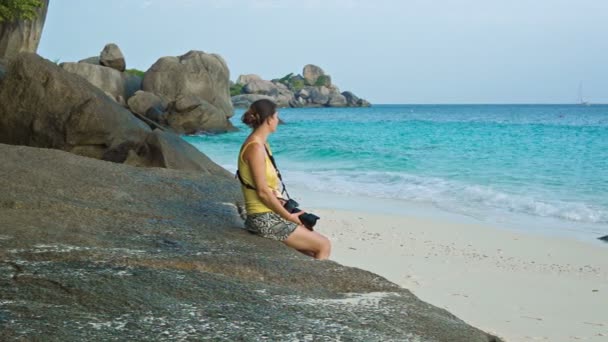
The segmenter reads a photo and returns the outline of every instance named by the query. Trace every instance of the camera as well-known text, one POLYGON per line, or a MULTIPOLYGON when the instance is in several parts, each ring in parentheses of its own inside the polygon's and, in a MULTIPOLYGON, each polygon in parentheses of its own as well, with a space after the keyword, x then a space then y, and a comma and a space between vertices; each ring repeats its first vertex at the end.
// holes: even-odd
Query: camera
MULTIPOLYGON (((312 231, 315 224, 320 217, 311 213, 306 213, 306 212, 298 216, 300 220, 306 228, 312 231)), ((292 199, 288 199, 283 206, 287 211, 291 213, 295 213, 301 211, 298 207, 299 203, 292 199)))

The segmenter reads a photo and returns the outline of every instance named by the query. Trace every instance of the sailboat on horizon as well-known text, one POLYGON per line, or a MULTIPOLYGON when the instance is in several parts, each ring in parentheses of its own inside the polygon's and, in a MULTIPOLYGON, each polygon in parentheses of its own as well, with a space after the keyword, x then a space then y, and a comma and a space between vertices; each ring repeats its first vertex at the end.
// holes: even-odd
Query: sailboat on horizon
POLYGON ((578 104, 584 106, 590 106, 591 104, 587 101, 584 100, 583 95, 583 87, 582 82, 579 83, 578 98, 578 104))

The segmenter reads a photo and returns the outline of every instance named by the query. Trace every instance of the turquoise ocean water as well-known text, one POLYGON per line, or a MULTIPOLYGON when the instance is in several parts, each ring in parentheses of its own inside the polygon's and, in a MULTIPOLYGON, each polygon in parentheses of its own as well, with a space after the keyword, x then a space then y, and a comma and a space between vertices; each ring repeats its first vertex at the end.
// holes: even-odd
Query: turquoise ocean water
MULTIPOLYGON (((378 105, 368 108, 326 108, 280 109, 280 117, 286 122, 269 139, 288 187, 308 191, 376 199, 394 199, 405 206, 418 205, 483 221, 532 230, 537 229, 558 233, 568 232, 587 238, 608 234, 608 105, 579 106, 575 105, 378 105)), ((237 110, 231 122, 239 128, 239 132, 217 135, 187 136, 187 140, 219 164, 231 171, 235 171, 238 149, 250 130, 239 121, 244 110, 237 110)))

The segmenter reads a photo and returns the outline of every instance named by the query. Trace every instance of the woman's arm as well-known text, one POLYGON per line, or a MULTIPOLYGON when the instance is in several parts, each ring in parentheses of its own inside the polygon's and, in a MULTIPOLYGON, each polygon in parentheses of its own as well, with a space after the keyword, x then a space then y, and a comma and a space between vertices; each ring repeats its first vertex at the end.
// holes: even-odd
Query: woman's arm
POLYGON ((272 189, 268 185, 266 178, 266 152, 264 147, 258 143, 254 143, 247 147, 247 148, 243 153, 243 157, 248 164, 251 171, 255 188, 260 199, 265 205, 283 218, 301 225, 302 224, 298 216, 303 212, 292 214, 290 213, 284 208, 272 189))

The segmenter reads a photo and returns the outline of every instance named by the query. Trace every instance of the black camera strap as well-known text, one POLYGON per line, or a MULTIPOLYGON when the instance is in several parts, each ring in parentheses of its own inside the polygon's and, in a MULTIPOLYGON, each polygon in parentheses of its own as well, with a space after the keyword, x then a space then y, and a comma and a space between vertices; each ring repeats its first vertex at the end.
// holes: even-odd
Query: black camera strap
MULTIPOLYGON (((288 193, 286 189, 286 187, 282 179, 281 173, 277 167, 276 162, 273 156, 268 149, 267 145, 265 143, 264 146, 266 153, 270 160, 274 168, 281 183, 282 187, 282 194, 284 193, 286 194, 288 199, 291 198, 288 193)), ((236 174, 236 178, 238 178, 241 184, 247 188, 251 190, 257 190, 256 188, 249 184, 245 182, 240 174, 240 172, 237 168, 236 174)))

